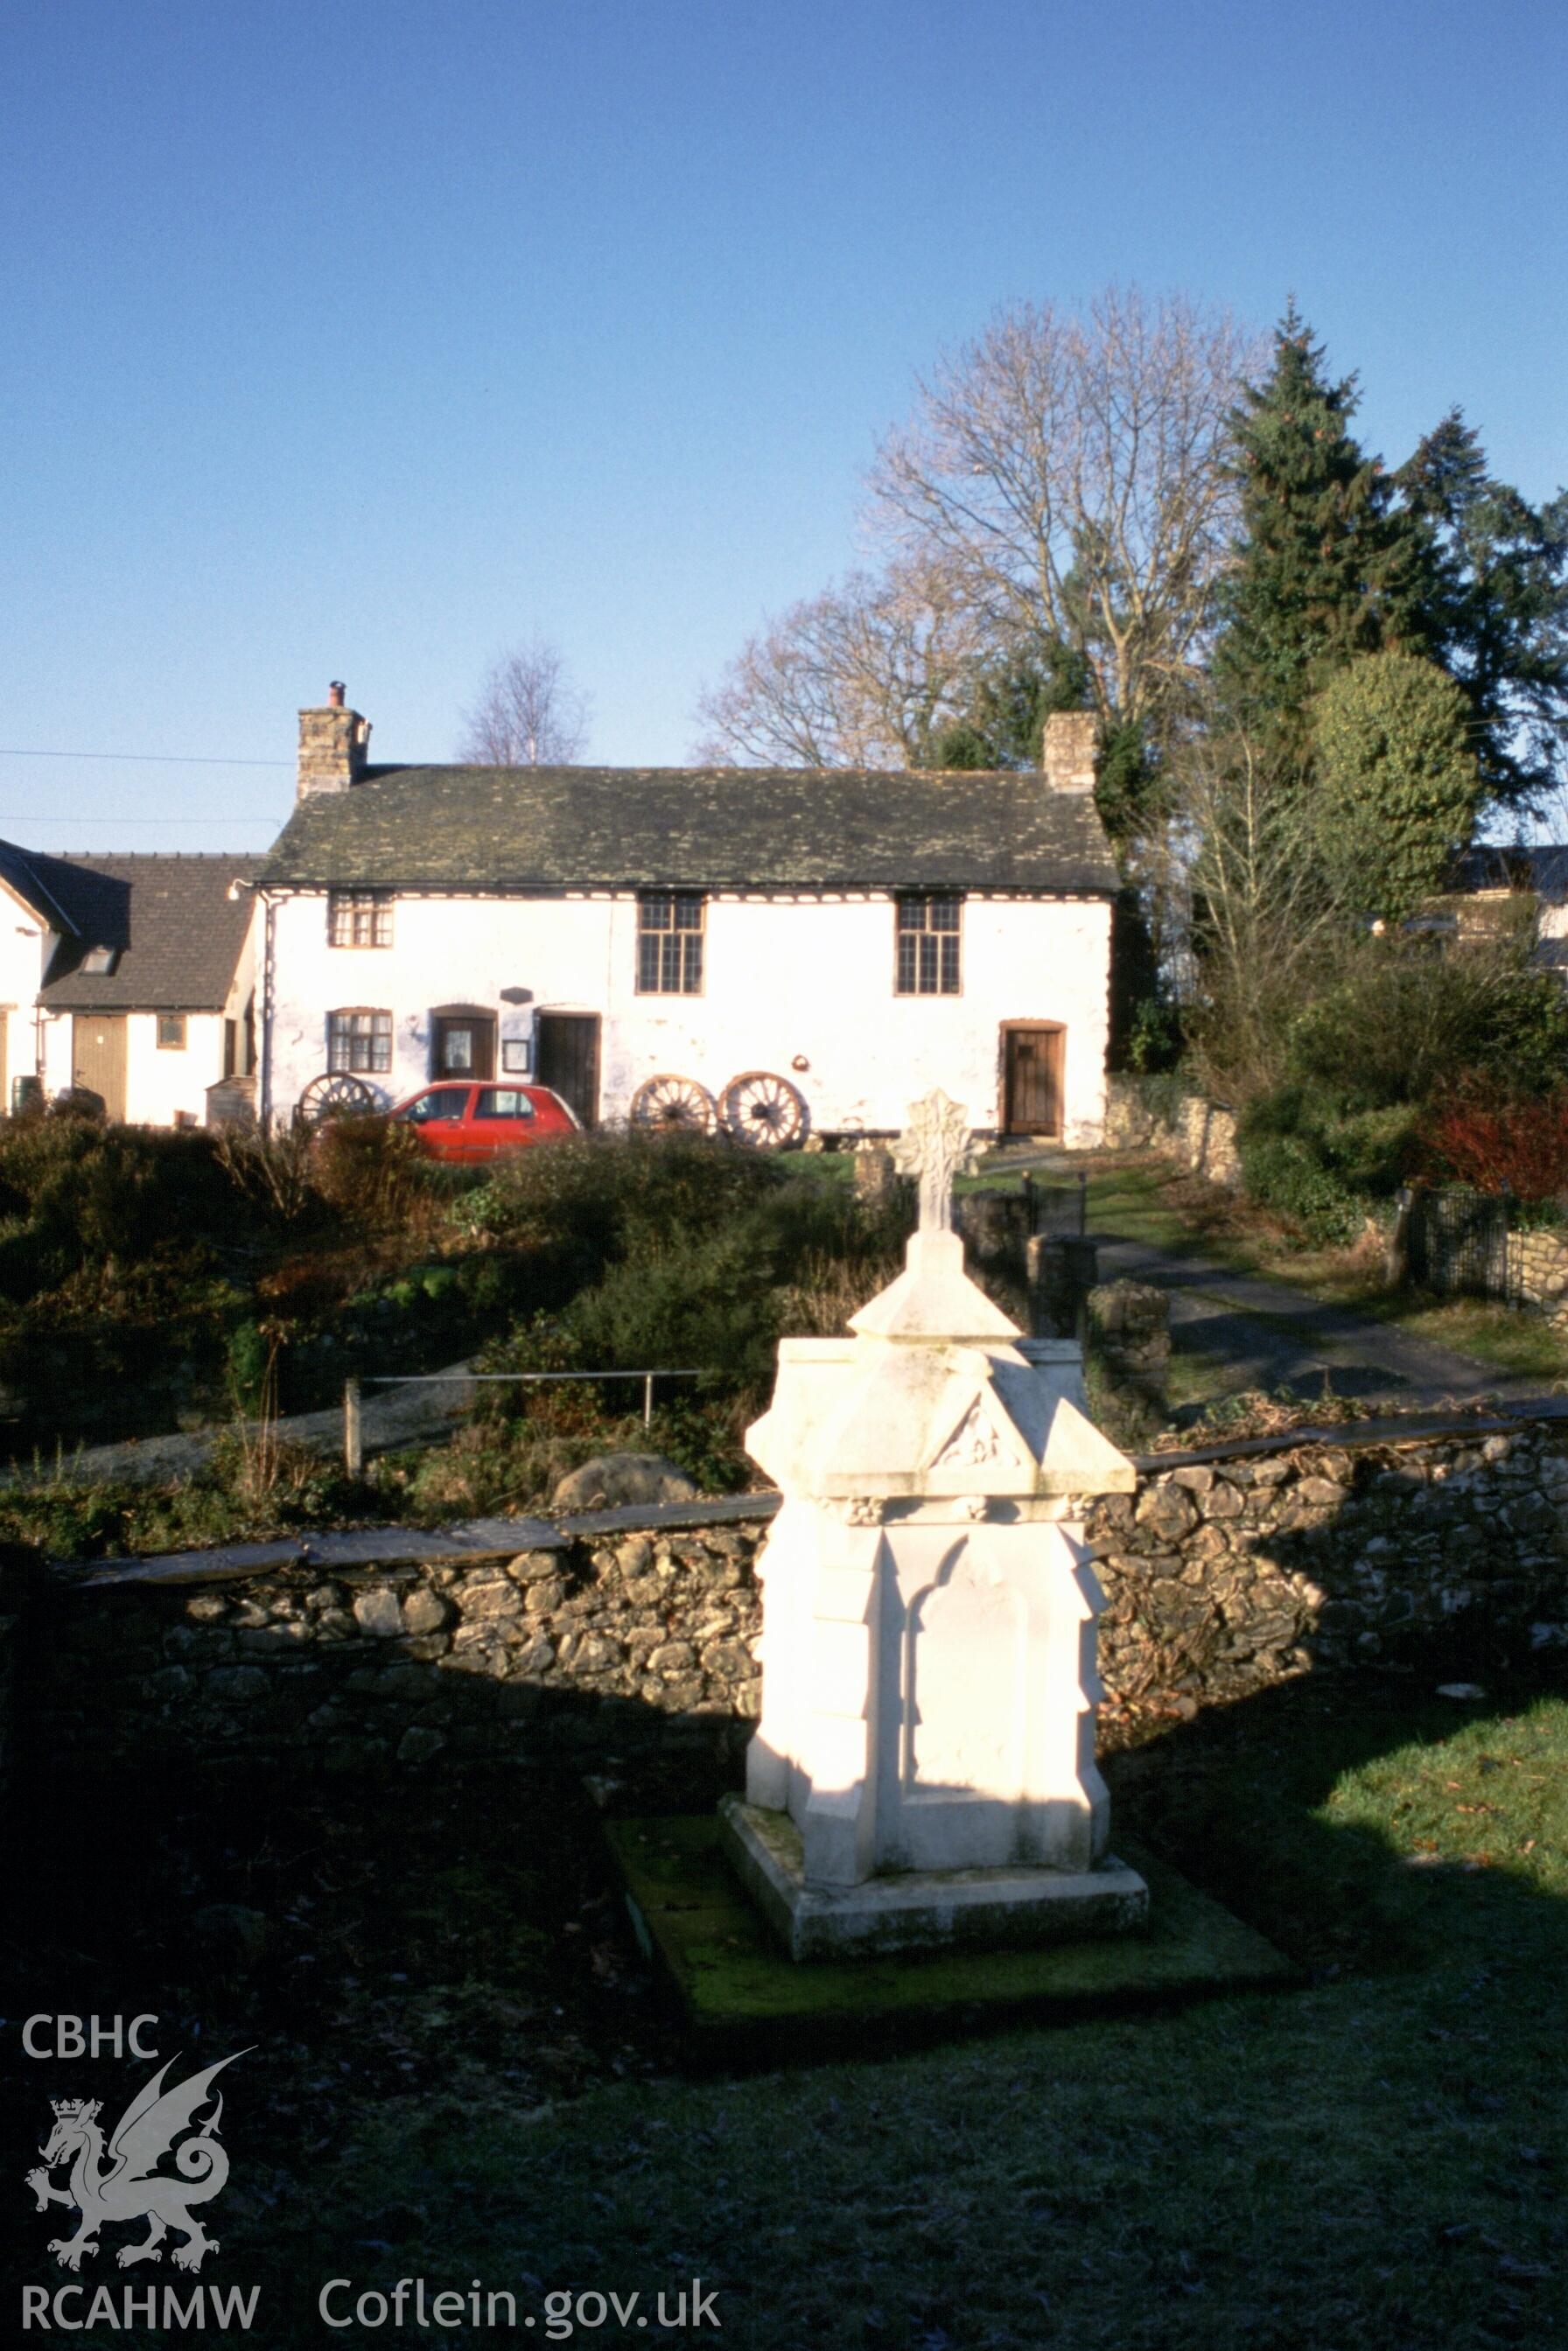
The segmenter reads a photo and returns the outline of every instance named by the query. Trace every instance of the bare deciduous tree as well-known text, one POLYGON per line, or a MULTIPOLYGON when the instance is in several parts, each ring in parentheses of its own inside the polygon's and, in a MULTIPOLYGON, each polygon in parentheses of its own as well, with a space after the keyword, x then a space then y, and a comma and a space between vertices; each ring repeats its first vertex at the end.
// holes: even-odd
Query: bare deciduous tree
POLYGON ((1312 997, 1347 935, 1347 906, 1322 859, 1308 794, 1294 768, 1261 758, 1251 742, 1239 735, 1205 735, 1187 743, 1181 756, 1177 812, 1164 843, 1166 896, 1186 904, 1186 951, 1175 956, 1197 1068, 1219 1100, 1239 1103, 1279 1081, 1281 1050, 1293 1017, 1312 997))
POLYGON ((937 735, 961 713, 963 692, 983 649, 976 617, 946 565, 901 558, 878 577, 860 571, 767 623, 733 661, 716 687, 702 694, 696 709, 706 732, 695 756, 719 764, 781 764, 820 767, 923 765, 937 735))
POLYGON ((1160 733, 1182 714, 1205 652, 1217 586, 1237 519, 1235 491, 1226 471, 1226 421, 1246 375, 1262 365, 1262 348, 1226 313, 1204 310, 1180 296, 1155 301, 1113 287, 1079 317, 1027 302, 998 312, 978 339, 946 357, 920 385, 913 418, 885 439, 872 474, 872 524, 904 551, 940 564, 995 636, 1063 643, 1086 657, 1103 718, 1137 721, 1160 733))
POLYGON ((559 647, 537 634, 493 662, 476 701, 463 715, 464 730, 457 755, 462 760, 500 766, 568 765, 579 756, 586 738, 590 705, 588 696, 572 682, 559 647))

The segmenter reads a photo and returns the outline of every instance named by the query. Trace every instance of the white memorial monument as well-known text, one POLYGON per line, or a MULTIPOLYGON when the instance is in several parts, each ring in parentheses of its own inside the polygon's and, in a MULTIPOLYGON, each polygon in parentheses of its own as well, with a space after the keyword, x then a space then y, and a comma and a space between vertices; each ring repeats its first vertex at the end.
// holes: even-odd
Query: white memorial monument
POLYGON ((1025 1338, 968 1277, 951 1218, 952 1183, 968 1142, 965 1112, 938 1091, 915 1106, 896 1157, 920 1181, 920 1217, 903 1275, 851 1321, 855 1337, 785 1339, 771 1407, 747 1433, 747 1449, 781 1489, 784 1503, 758 1565, 764 1593, 762 1715, 747 1759, 747 1800, 724 1800, 724 1842, 745 1883, 797 1959, 979 1942, 1036 1942, 1117 1933, 1140 1925, 1148 1907, 1144 1879, 1108 1855, 1108 1796, 1094 1761, 1095 1618, 1103 1604, 1074 1513, 1081 1497, 1134 1488, 1133 1466, 1088 1420, 1078 1344, 1025 1338))

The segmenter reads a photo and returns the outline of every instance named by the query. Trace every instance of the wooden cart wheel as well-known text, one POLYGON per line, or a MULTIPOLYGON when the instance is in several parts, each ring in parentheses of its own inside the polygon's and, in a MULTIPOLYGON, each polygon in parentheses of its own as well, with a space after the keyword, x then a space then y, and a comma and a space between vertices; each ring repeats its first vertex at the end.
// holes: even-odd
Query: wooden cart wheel
POLYGON ((666 1072, 649 1079, 635 1092, 629 1109, 631 1124, 661 1132, 711 1134, 717 1121, 717 1110, 712 1096, 698 1081, 666 1072))
POLYGON ((719 1112, 727 1131, 737 1140, 754 1147, 774 1149, 789 1147, 802 1141, 808 1125, 805 1099, 789 1081, 773 1072, 747 1071, 731 1080, 719 1097, 719 1112))
POLYGON ((309 1081, 299 1097, 294 1114, 295 1124, 314 1129, 332 1118, 368 1115, 378 1108, 376 1094, 361 1079, 348 1072, 325 1072, 309 1081))

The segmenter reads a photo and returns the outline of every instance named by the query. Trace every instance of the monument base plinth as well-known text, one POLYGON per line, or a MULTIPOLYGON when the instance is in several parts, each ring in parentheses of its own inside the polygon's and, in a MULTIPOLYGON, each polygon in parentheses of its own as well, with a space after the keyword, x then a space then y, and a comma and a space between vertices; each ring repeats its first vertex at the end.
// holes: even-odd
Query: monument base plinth
POLYGON ((1112 1857, 1084 1873, 1027 1866, 891 1874, 839 1890, 807 1886, 802 1870, 800 1835, 788 1814, 748 1805, 728 1795, 719 1805, 721 1846, 747 1891, 792 1959, 800 1961, 853 1956, 1051 1944, 1128 1935, 1147 1924, 1148 1886, 1137 1873, 1112 1857))
POLYGON ((1079 2024, 1089 2019, 1158 2011, 1198 1998, 1247 1991, 1294 1989, 1303 1979, 1261 1938, 1154 1855, 1134 1849, 1137 1868, 1151 1887, 1145 1931, 1050 1944, 980 1949, 961 1946, 895 1955, 852 1951, 839 1959, 795 1961, 745 1888, 722 1844, 719 1819, 711 1813, 609 1820, 604 1834, 637 1938, 683 2020, 689 2062, 704 2066, 753 2065, 894 2053, 1001 2024, 1079 2024))

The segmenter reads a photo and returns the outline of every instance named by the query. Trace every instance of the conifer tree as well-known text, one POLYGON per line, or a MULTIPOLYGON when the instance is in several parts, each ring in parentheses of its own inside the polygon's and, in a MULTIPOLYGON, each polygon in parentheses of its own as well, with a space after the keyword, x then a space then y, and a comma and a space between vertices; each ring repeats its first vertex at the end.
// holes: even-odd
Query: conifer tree
POLYGON ((1533 509, 1516 489, 1491 477, 1479 436, 1456 408, 1422 442, 1397 476, 1403 505, 1426 533, 1429 585, 1426 631, 1432 653, 1467 695, 1484 793, 1496 805, 1528 807, 1568 773, 1568 492, 1533 509))
POLYGON ((1215 679, 1231 720, 1270 752, 1298 758, 1305 750, 1309 704, 1337 667, 1361 654, 1389 650, 1425 653, 1429 580, 1423 531, 1401 506, 1379 459, 1366 455, 1350 429, 1359 399, 1354 376, 1334 383, 1324 371, 1324 353, 1291 305, 1276 333, 1272 368, 1263 384, 1248 388, 1230 422, 1243 526, 1239 561, 1221 591, 1222 626, 1215 657, 1215 679))
POLYGON ((1310 808, 1318 852, 1341 904, 1367 916, 1403 921, 1439 887, 1453 854, 1469 843, 1481 789, 1469 704, 1462 687, 1430 661, 1387 652, 1361 658, 1341 666, 1311 707, 1313 783, 1310 808))

